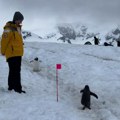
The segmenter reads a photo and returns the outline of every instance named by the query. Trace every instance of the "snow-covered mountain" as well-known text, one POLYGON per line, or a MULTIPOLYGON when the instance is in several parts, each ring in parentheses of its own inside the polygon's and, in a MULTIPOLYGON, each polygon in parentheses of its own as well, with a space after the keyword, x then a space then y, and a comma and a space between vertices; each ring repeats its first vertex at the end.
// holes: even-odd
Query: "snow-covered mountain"
POLYGON ((56 26, 56 32, 55 32, 51 34, 46 36, 45 38, 49 38, 50 39, 48 40, 53 39, 57 41, 55 42, 60 41, 64 43, 75 44, 83 44, 88 41, 90 41, 93 45, 94 43, 94 36, 99 37, 99 33, 94 33, 89 31, 89 30, 85 25, 75 24, 60 24, 56 26))
POLYGON ((22 35, 25 42, 27 39, 27 42, 34 42, 32 41, 36 42, 34 41, 39 41, 43 38, 42 37, 35 34, 31 32, 23 30, 22 33, 22 35))
POLYGON ((120 41, 120 27, 116 27, 116 28, 110 31, 105 35, 103 35, 101 31, 99 32, 94 32, 89 29, 86 25, 76 24, 69 24, 65 23, 67 24, 59 24, 55 26, 57 27, 54 27, 53 31, 49 31, 49 34, 46 34, 43 36, 32 33, 33 32, 23 30, 22 33, 24 41, 35 42, 33 41, 42 42, 51 42, 58 43, 75 44, 86 44, 84 43, 89 42, 94 45, 94 36, 96 36, 100 41, 101 46, 104 42, 107 42, 116 46, 116 41, 120 41))
POLYGON ((105 37, 107 41, 111 42, 116 41, 120 41, 120 26, 118 26, 118 27, 114 29, 107 33, 105 37))
MULTIPOLYGON (((91 31, 87 26, 78 24, 60 24, 56 26, 53 31, 50 31, 49 34, 44 35, 44 37, 40 37, 42 39, 37 41, 42 42, 52 42, 59 43, 76 44, 85 44, 87 42, 92 42, 90 43, 94 45, 94 36, 96 36, 99 40, 101 45, 105 42, 110 43, 108 44, 112 44, 116 46, 116 41, 119 41, 120 37, 120 27, 118 27, 110 31, 108 31, 108 33, 104 35, 103 35, 101 31, 99 32, 91 32, 91 31)), ((37 38, 39 38, 39 37, 38 35, 37 38)), ((31 42, 33 40, 32 38, 31 42)), ((33 34, 32 36, 34 36, 33 34)))
MULTIPOLYGON (((76 25, 68 24, 61 24, 57 25, 54 29, 52 33, 52 31, 48 32, 50 33, 43 36, 45 37, 40 37, 42 39, 38 40, 40 42, 51 42, 60 43, 79 44, 83 44, 88 41, 92 43, 93 45, 94 43, 94 36, 98 37, 99 39, 100 33, 96 33, 90 32, 88 28, 86 26, 82 25, 74 24, 76 25)), ((23 33, 23 38, 26 40, 32 41, 34 39, 30 40, 28 40, 32 38, 30 37, 34 36, 34 34, 32 36, 31 33, 26 31, 25 33, 25 37, 23 33), (27 38, 26 36, 27 34, 27 38), (29 34, 30 33, 30 36, 29 34)), ((38 38, 39 38, 39 36, 37 36, 35 35, 38 38)), ((23 32, 24 34, 24 31, 23 32)))

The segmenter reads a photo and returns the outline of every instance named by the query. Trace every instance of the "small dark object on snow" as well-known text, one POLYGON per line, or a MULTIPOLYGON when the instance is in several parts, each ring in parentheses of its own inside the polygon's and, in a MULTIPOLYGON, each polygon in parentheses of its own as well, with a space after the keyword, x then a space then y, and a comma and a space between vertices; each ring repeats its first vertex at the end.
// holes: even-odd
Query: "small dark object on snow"
POLYGON ((88 85, 85 85, 84 89, 83 89, 79 92, 84 94, 82 94, 81 104, 85 107, 83 107, 83 111, 85 108, 91 109, 90 104, 91 106, 91 96, 90 98, 91 95, 97 98, 98 100, 98 97, 95 93, 91 92, 88 85))
POLYGON ((104 46, 114 46, 106 42, 104 42, 104 46))
POLYGON ((83 44, 85 45, 92 45, 92 43, 88 41, 83 44))
POLYGON ((97 45, 99 44, 99 39, 98 38, 94 36, 94 44, 97 45))

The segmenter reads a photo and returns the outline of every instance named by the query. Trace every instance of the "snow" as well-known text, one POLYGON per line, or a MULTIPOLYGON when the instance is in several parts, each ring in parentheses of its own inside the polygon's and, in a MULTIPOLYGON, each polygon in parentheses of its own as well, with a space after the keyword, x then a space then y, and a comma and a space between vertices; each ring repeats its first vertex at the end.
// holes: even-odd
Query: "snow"
POLYGON ((23 88, 26 92, 26 94, 19 94, 13 91, 7 91, 7 83, 8 67, 5 58, 2 56, 0 56, 0 116, 0 120, 119 120, 120 118, 120 108, 119 110, 120 104, 120 47, 113 47, 109 46, 107 47, 103 46, 87 45, 76 45, 55 43, 33 42, 24 42, 24 54, 22 63, 21 76, 22 80, 21 80, 23 88), (81 98, 80 90, 83 89, 87 83, 90 87, 91 91, 94 92, 98 95, 98 99, 91 97, 91 110, 86 109, 82 111, 82 106, 80 102, 81 98), (62 69, 58 70, 59 78, 59 102, 56 101, 56 64, 62 64, 62 69), (34 59, 36 56, 41 60, 40 64, 41 72, 34 72, 30 61, 34 59))

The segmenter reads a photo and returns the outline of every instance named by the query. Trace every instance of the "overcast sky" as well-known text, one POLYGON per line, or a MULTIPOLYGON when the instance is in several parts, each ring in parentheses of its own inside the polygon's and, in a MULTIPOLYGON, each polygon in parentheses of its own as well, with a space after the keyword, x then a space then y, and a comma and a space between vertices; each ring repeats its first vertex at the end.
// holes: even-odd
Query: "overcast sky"
POLYGON ((0 31, 2 31, 2 29, 5 23, 13 19, 13 16, 15 11, 19 11, 23 14, 25 19, 24 18, 23 25, 23 29, 28 30, 37 31, 35 30, 39 29, 39 32, 43 30, 50 30, 55 24, 60 23, 80 23, 85 24, 89 26, 94 30, 103 30, 105 31, 114 27, 118 25, 120 25, 120 12, 119 14, 120 8, 120 0, 0 0, 0 31))

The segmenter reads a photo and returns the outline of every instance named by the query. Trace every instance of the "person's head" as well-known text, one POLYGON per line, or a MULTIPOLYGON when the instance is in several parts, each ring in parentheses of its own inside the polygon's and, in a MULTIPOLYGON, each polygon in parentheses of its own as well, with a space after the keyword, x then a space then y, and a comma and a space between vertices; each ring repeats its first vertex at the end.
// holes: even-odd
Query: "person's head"
POLYGON ((24 17, 18 10, 16 13, 15 11, 13 18, 13 22, 18 25, 20 25, 24 19, 24 17))
POLYGON ((89 90, 89 86, 87 85, 85 85, 85 90, 89 90))
POLYGON ((38 57, 37 57, 33 59, 36 61, 38 61, 38 57))

